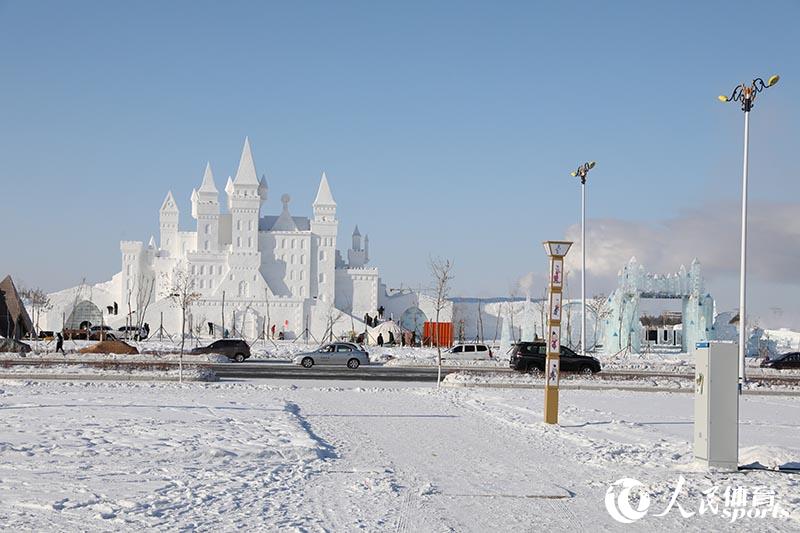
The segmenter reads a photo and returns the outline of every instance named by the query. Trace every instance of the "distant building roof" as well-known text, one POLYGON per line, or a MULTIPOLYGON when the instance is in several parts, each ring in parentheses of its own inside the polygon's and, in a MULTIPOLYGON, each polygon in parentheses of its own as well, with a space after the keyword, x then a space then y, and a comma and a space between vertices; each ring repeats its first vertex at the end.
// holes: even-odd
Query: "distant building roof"
MULTIPOLYGON (((286 231, 288 230, 275 226, 280 217, 273 215, 261 217, 259 224, 259 231, 286 231)), ((310 231, 310 220, 308 217, 296 216, 292 216, 291 218, 295 226, 297 231, 310 231)), ((290 231, 295 230, 292 227, 290 231)))

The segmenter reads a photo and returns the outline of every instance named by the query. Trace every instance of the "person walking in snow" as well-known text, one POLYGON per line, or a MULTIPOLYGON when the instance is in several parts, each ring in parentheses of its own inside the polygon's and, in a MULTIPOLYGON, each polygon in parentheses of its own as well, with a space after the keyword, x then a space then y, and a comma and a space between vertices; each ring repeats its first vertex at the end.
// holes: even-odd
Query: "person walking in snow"
POLYGON ((56 335, 56 354, 60 351, 63 355, 64 354, 63 345, 64 340, 62 335, 59 331, 56 335))
POLYGON ((377 309, 378 315, 378 317, 383 320, 385 308, 382 306, 381 306, 377 309))
POLYGON ((389 345, 394 345, 395 341, 394 335, 392 331, 390 330, 388 333, 388 341, 389 345))
POLYGON ((377 339, 377 344, 382 347, 384 344, 384 340, 381 332, 378 336, 377 339))

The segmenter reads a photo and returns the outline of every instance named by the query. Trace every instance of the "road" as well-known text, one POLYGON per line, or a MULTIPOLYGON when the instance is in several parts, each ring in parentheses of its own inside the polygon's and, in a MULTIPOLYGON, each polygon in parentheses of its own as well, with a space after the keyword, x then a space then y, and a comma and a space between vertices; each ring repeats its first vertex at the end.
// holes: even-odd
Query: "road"
MULTIPOLYGON (((303 368, 286 361, 250 361, 243 363, 215 363, 210 365, 220 378, 316 379, 333 380, 388 381, 402 381, 435 382, 437 378, 437 367, 411 367, 378 365, 362 366, 354 370, 346 367, 322 366, 316 366, 309 369, 303 368)), ((442 375, 463 370, 463 368, 449 368, 443 368, 442 375)), ((507 373, 511 370, 500 368, 493 368, 489 370, 507 373)))

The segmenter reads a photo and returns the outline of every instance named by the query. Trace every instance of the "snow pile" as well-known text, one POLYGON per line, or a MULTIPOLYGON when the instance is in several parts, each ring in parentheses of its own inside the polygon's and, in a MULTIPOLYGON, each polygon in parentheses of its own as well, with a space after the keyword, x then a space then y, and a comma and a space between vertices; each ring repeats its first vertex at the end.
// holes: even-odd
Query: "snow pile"
MULTIPOLYGON (((179 367, 157 368, 159 364, 153 365, 145 364, 104 367, 75 364, 56 364, 47 366, 33 365, 16 365, 0 368, 0 379, 38 379, 93 380, 97 379, 106 380, 135 381, 179 381, 179 367)), ((219 380, 217 375, 211 368, 185 365, 182 372, 182 379, 186 381, 203 381, 210 382, 219 380)))
MULTIPOLYGON (((685 392, 692 393, 694 389, 693 373, 684 377, 633 375, 626 379, 607 379, 600 375, 587 376, 579 374, 562 373, 559 385, 565 389, 585 389, 589 390, 608 389, 651 390, 685 392)), ((506 373, 486 372, 476 371, 460 371, 447 374, 443 380, 445 386, 458 387, 471 386, 535 388, 543 388, 545 382, 543 374, 539 372, 530 373, 510 372, 506 373)), ((800 384, 765 383, 749 381, 744 390, 753 391, 784 391, 789 392, 800 391, 800 384)))
MULTIPOLYGON (((178 363, 181 355, 172 353, 166 354, 151 354, 147 353, 135 355, 106 353, 77 353, 55 354, 51 352, 33 352, 28 354, 6 353, 0 353, 0 364, 4 361, 18 361, 22 359, 33 361, 39 360, 72 362, 145 363, 157 364, 162 363, 178 363)), ((230 363, 229 359, 225 356, 217 354, 191 354, 185 353, 183 357, 184 364, 222 363, 230 363)))
POLYGON ((32 350, 31 346, 27 344, 13 339, 7 338, 0 338, 0 353, 8 352, 11 353, 28 353, 32 350))
POLYGON ((739 455, 739 462, 745 466, 755 468, 800 470, 800 454, 797 450, 793 450, 784 447, 768 446, 749 446, 741 449, 739 455))
POLYGON ((122 354, 131 355, 139 353, 137 349, 123 341, 117 340, 104 340, 83 348, 78 351, 81 353, 91 353, 95 354, 99 353, 114 354, 122 354))

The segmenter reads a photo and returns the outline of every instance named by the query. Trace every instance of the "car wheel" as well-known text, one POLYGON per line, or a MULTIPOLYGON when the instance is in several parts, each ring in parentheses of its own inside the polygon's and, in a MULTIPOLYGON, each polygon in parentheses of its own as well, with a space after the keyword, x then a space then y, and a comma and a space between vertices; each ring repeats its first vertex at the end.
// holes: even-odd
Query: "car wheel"
POLYGON ((592 376, 594 372, 592 368, 584 366, 580 368, 580 374, 587 376, 592 376))
POLYGON ((245 359, 245 358, 244 354, 240 353, 237 353, 235 356, 235 361, 240 363, 244 361, 245 359))
POLYGON ((360 363, 359 359, 353 358, 347 362, 347 367, 351 369, 355 369, 359 367, 360 363))
POLYGON ((302 366, 306 368, 311 368, 314 364, 314 360, 310 357, 306 357, 302 359, 301 364, 302 366))

